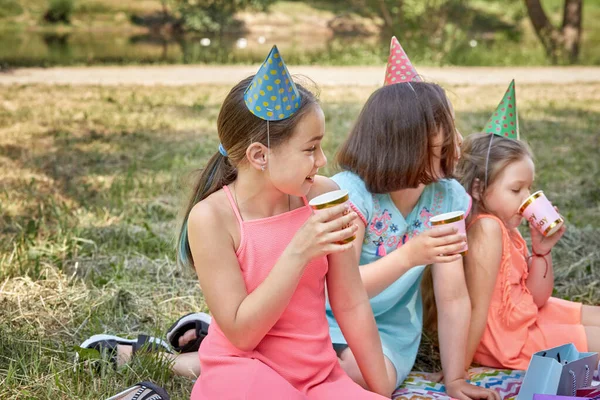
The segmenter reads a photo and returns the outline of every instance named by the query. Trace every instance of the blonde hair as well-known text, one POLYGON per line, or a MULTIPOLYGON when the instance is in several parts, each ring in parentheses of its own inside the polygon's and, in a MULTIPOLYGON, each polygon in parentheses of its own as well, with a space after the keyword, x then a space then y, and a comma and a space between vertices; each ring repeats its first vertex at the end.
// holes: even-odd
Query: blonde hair
MULTIPOLYGON (((469 136, 464 140, 461 150, 461 158, 455 170, 455 176, 463 186, 469 195, 473 197, 476 180, 480 181, 479 188, 479 198, 482 199, 488 187, 493 184, 500 174, 509 164, 523 159, 527 157, 533 160, 533 155, 528 145, 524 142, 486 133, 477 133, 469 136)), ((483 206, 480 201, 475 205, 476 198, 473 198, 474 205, 483 206)))
MULTIPOLYGON (((476 133, 468 136, 464 141, 461 148, 461 157, 455 169, 455 176, 472 198, 473 204, 472 210, 476 212, 486 211, 482 200, 486 191, 495 181, 509 164, 527 157, 533 159, 533 155, 528 145, 524 142, 486 133, 476 133), (479 190, 478 196, 473 196, 475 190, 479 190), (480 182, 477 186, 476 181, 480 182)), ((421 284, 423 304, 423 322, 424 330, 430 333, 437 331, 437 310, 433 287, 433 279, 430 266, 428 266, 423 275, 421 284)))

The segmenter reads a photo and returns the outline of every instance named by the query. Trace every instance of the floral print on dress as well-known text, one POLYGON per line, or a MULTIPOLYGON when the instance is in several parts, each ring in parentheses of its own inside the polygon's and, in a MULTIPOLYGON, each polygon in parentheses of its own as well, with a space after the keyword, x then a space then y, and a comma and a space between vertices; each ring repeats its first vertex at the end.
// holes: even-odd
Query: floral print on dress
POLYGON ((391 248, 396 248, 398 245, 400 241, 399 237, 395 235, 389 237, 385 243, 385 246, 391 248))
MULTIPOLYGON (((434 214, 431 213, 427 208, 428 207, 423 207, 421 210, 419 215, 421 220, 422 220, 425 225, 425 226, 430 227, 430 219, 434 214)), ((435 203, 435 198, 434 200, 434 205, 435 203)))
POLYGON ((438 192, 434 195, 431 207, 422 206, 418 212, 411 212, 407 221, 406 225, 394 223, 394 214, 390 212, 387 208, 382 209, 377 195, 373 195, 373 216, 365 233, 364 243, 374 245, 376 255, 383 258, 387 253, 387 249, 393 250, 402 246, 410 239, 425 230, 431 227, 430 218, 440 212, 445 198, 441 192, 438 192), (405 226, 404 230, 401 228, 405 226))
POLYGON ((391 220, 391 215, 386 208, 381 214, 375 216, 372 220, 370 225, 373 232, 378 236, 382 236, 384 232, 388 229, 389 225, 389 221, 391 220))

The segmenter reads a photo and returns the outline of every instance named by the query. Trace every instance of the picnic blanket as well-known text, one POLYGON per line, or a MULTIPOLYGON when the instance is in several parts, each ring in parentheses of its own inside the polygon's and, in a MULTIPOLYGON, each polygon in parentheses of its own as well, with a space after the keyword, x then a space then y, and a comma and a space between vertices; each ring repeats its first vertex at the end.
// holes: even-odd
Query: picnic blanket
MULTIPOLYGON (((484 367, 478 367, 469 369, 470 381, 476 385, 488 388, 493 388, 500 394, 501 398, 507 400, 516 398, 526 371, 512 370, 502 370, 484 367)), ((423 372, 411 372, 404 382, 392 395, 392 399, 398 400, 442 399, 447 400, 451 399, 445 392, 445 386, 441 383, 436 383, 431 381, 432 374, 423 372)))

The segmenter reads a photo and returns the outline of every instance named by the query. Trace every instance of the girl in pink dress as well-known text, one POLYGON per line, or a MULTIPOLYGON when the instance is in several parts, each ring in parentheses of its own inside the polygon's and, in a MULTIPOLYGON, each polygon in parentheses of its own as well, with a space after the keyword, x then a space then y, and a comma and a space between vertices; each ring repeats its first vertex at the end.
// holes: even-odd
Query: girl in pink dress
POLYGON ((323 112, 312 94, 292 81, 275 46, 256 75, 237 84, 226 97, 218 117, 219 152, 211 158, 194 189, 180 236, 180 261, 195 267, 205 300, 214 318, 199 351, 201 374, 192 391, 191 399, 377 399, 390 394, 385 392, 386 373, 381 345, 369 301, 361 281, 351 243, 339 244, 355 233, 355 215, 343 203, 314 215, 307 200, 322 193, 337 189, 336 183, 315 174, 327 163, 320 144, 325 133, 323 112), (351 380, 340 367, 330 339, 325 312, 325 286, 326 282, 331 306, 372 392, 365 390, 351 380))

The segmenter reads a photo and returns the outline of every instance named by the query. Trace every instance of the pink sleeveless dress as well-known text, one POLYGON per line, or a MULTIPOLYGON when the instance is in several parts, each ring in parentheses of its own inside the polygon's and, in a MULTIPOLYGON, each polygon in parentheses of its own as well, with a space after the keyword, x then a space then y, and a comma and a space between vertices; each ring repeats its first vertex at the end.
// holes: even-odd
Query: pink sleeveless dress
POLYGON ((484 366, 525 370, 528 366, 533 353, 568 343, 574 343, 579 352, 588 352, 587 338, 581 320, 582 304, 552 297, 539 309, 526 285, 528 274, 527 245, 517 229, 509 231, 500 219, 492 215, 482 214, 472 220, 468 228, 476 221, 482 218, 491 218, 500 224, 502 231, 502 254, 501 263, 488 313, 486 327, 474 357, 474 361, 484 366))
MULTIPOLYGON (((308 264, 287 307, 279 319, 254 350, 242 351, 231 344, 214 319, 199 350, 201 375, 195 384, 191 396, 193 400, 210 400, 321 399, 341 398, 356 399, 383 399, 383 397, 363 389, 352 381, 340 367, 329 336, 329 329, 325 313, 325 277, 328 270, 327 257, 314 259, 308 264)), ((243 221, 227 186, 224 190, 240 225, 240 244, 236 253, 248 293, 252 293, 267 276, 295 234, 310 216, 312 212, 304 198, 304 206, 282 214, 257 220, 243 221)))

